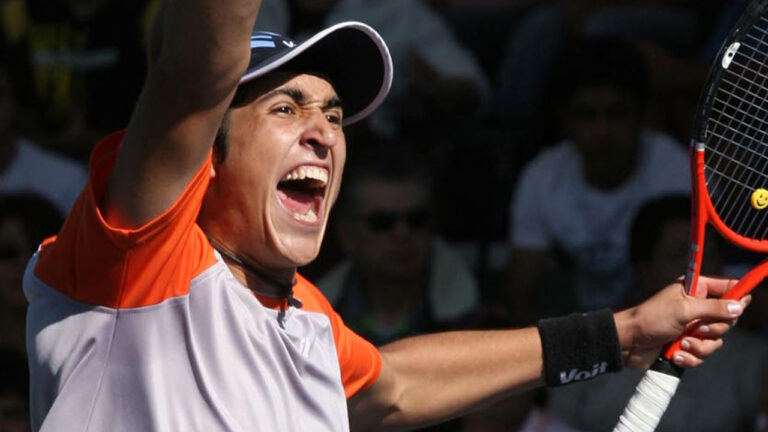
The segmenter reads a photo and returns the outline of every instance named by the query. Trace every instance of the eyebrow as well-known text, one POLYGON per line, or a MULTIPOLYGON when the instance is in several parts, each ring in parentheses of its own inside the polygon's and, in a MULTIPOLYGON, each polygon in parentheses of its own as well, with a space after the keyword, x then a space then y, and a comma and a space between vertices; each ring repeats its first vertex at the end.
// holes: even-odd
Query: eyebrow
MULTIPOLYGON (((306 95, 299 89, 292 87, 282 87, 269 92, 266 96, 267 99, 279 95, 285 95, 291 98, 297 105, 302 105, 307 103, 306 95)), ((342 101, 338 96, 334 95, 327 99, 322 107, 323 109, 342 108, 343 106, 342 101)))

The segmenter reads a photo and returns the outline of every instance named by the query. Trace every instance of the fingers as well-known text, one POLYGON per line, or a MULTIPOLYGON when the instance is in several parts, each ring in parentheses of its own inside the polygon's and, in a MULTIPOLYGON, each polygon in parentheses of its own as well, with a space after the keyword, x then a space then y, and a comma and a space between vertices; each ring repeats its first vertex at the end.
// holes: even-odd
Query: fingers
MULTIPOLYGON (((714 339, 722 337, 726 333, 737 324, 738 319, 733 319, 720 322, 702 321, 697 321, 689 325, 686 329, 687 334, 703 339, 714 339)), ((747 295, 740 302, 745 309, 748 306, 752 299, 752 295, 747 295)))
POLYGON ((739 317, 743 312, 749 301, 750 300, 746 298, 739 301, 733 300, 705 299, 695 299, 689 298, 688 304, 683 317, 687 322, 691 322, 695 320, 701 320, 714 322, 721 321, 730 321, 739 317))
POLYGON ((685 351, 702 360, 707 358, 717 350, 723 346, 723 339, 701 339, 690 337, 685 337, 681 343, 681 348, 685 351))
POLYGON ((725 292, 736 284, 739 280, 724 278, 700 276, 698 282, 698 293, 702 293, 713 296, 718 297, 722 296, 725 292))
POLYGON ((700 322, 693 325, 688 333, 692 336, 702 339, 716 339, 721 337, 731 329, 736 324, 736 320, 732 320, 727 322, 700 322))
MULTIPOLYGON (((681 349, 674 353, 672 360, 676 365, 686 368, 698 367, 709 356, 722 347, 723 343, 721 337, 735 325, 738 318, 751 301, 751 296, 746 296, 739 301, 729 300, 693 298, 688 297, 685 313, 689 324, 687 328, 687 335, 681 342, 681 349)), ((708 278, 708 287, 715 287, 714 293, 720 295, 729 289, 736 282, 731 280, 708 278)))
POLYGON ((685 368, 692 368, 697 367, 703 363, 703 360, 697 358, 690 354, 683 351, 678 351, 673 358, 673 362, 678 366, 685 368))
POLYGON ((741 301, 745 308, 751 303, 752 299, 752 295, 750 294, 748 294, 741 299, 741 301))
POLYGON ((702 362, 716 351, 722 347, 723 343, 722 339, 700 339, 692 337, 685 337, 681 343, 681 350, 677 351, 672 358, 673 362, 679 366, 689 368, 699 366, 702 362))

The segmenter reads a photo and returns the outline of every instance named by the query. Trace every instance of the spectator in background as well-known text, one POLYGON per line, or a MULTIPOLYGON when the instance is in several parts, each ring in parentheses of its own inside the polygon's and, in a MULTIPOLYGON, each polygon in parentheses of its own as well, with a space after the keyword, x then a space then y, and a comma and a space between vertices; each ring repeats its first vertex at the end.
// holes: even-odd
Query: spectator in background
MULTIPOLYGON (((366 148, 354 148, 356 157, 349 160, 338 208, 337 232, 341 249, 347 258, 331 269, 317 284, 351 329, 379 347, 407 336, 466 327, 474 320, 479 304, 479 289, 470 268, 432 232, 432 186, 426 165, 421 163, 411 146, 388 142, 375 143, 368 140, 366 148)), ((422 430, 447 432, 459 430, 460 419, 422 430)))
POLYGON ((29 374, 26 359, 22 352, 0 346, 0 432, 30 432, 29 413, 29 374))
POLYGON ((139 93, 144 76, 146 36, 153 9, 149 0, 126 1, 112 0, 8 0, 0 11, 3 24, 0 39, 13 55, 10 69, 19 88, 19 102, 23 104, 23 133, 44 146, 84 160, 90 151, 91 145, 107 132, 124 127, 139 93))
POLYGON ((643 56, 629 43, 614 39, 597 38, 580 40, 559 59, 552 84, 553 95, 559 99, 558 122, 567 139, 543 151, 524 168, 515 191, 511 210, 509 276, 506 292, 514 319, 527 323, 538 316, 553 313, 625 305, 630 293, 631 275, 628 258, 629 226, 637 208, 650 198, 673 192, 683 193, 689 189, 688 158, 682 146, 669 136, 642 128, 647 88, 643 56), (563 284, 554 283, 553 291, 546 291, 545 277, 554 268, 557 274, 573 279, 563 284), (546 304, 537 300, 546 296, 546 304))
MULTIPOLYGON (((759 415, 768 412, 765 398, 768 394, 768 375, 764 367, 768 362, 768 343, 748 333, 738 326, 725 336, 723 348, 708 359, 702 367, 686 373, 670 406, 656 430, 662 432, 694 431, 699 432, 763 432, 767 429, 759 429, 759 415), (711 401, 706 406, 703 410, 701 401, 711 401)), ((637 274, 635 290, 644 298, 655 294, 658 281, 680 276, 686 269, 690 234, 690 200, 685 196, 666 196, 646 203, 638 212, 631 229, 631 263, 637 274)), ((642 371, 625 369, 607 380, 601 377, 591 381, 549 390, 548 412, 581 431, 596 431, 611 430, 643 375, 642 371)), ((702 269, 708 273, 720 273, 723 261, 721 240, 715 235, 708 235, 702 269)))
POLYGON ((687 135, 692 120, 688 114, 696 102, 706 71, 677 60, 695 55, 704 35, 709 16, 721 0, 706 0, 694 2, 687 0, 610 1, 602 0, 559 0, 545 3, 520 21, 510 33, 497 78, 495 97, 492 103, 492 112, 528 132, 529 145, 538 145, 552 138, 547 113, 551 103, 557 103, 547 99, 548 73, 568 41, 586 36, 622 37, 641 45, 652 60, 649 64, 651 83, 649 103, 655 107, 651 112, 660 129, 687 135), (682 115, 677 112, 682 107, 687 108, 682 115), (681 122, 684 130, 679 131, 681 122))
POLYGON ((425 121, 464 119, 481 111, 489 95, 489 86, 484 73, 473 55, 458 42, 452 30, 443 18, 420 0, 263 0, 263 7, 268 14, 259 16, 256 27, 299 38, 336 23, 352 20, 365 22, 378 31, 387 43, 393 59, 395 79, 386 102, 372 117, 373 128, 379 131, 391 134, 407 121, 417 120, 422 126, 425 121))
MULTIPOLYGON (((12 85, 5 58, 0 63, 0 193, 28 192, 38 194, 54 204, 61 216, 65 216, 88 179, 86 170, 78 163, 43 149, 19 134, 16 128, 16 86, 12 85)), ((31 256, 31 251, 29 256, 24 257, 24 261, 31 256)))
POLYGON ((467 325, 479 302, 478 288, 471 271, 431 230, 432 209, 430 177, 425 166, 418 161, 411 149, 391 143, 381 143, 365 148, 354 148, 360 158, 350 160, 338 208, 339 216, 338 231, 341 249, 348 257, 332 270, 317 284, 351 328, 376 345, 380 345, 411 335, 467 325))
POLYGON ((64 220, 55 207, 44 198, 33 194, 16 194, 14 195, 0 195, 0 329, 0 346, 12 346, 21 352, 25 352, 24 328, 27 302, 22 291, 22 282, 27 262, 44 238, 56 234, 64 220))

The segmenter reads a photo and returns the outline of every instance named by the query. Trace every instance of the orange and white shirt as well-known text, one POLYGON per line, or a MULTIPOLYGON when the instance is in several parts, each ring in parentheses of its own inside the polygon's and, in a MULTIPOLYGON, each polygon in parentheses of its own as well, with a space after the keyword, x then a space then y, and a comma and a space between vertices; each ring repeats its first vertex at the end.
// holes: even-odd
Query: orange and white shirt
POLYGON ((97 145, 91 157, 89 183, 78 198, 58 237, 46 240, 28 265, 23 287, 28 300, 27 346, 30 360, 32 428, 36 431, 348 431, 346 399, 374 383, 382 367, 378 350, 347 328, 317 288, 300 276, 293 295, 303 304, 299 309, 282 300, 259 296, 238 282, 195 222, 209 181, 210 156, 171 208, 136 230, 115 229, 107 224, 98 208, 124 135, 116 132, 97 145))

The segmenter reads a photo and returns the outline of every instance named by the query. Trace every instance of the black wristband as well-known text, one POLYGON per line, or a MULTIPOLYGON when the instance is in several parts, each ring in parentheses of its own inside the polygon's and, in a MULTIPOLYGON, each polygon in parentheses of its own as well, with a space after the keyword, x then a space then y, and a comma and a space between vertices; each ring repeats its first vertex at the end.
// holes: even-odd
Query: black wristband
POLYGON ((552 387, 590 379, 602 374, 622 370, 622 355, 612 311, 605 309, 595 312, 574 314, 564 317, 539 320, 537 325, 542 343, 545 383, 552 387))

